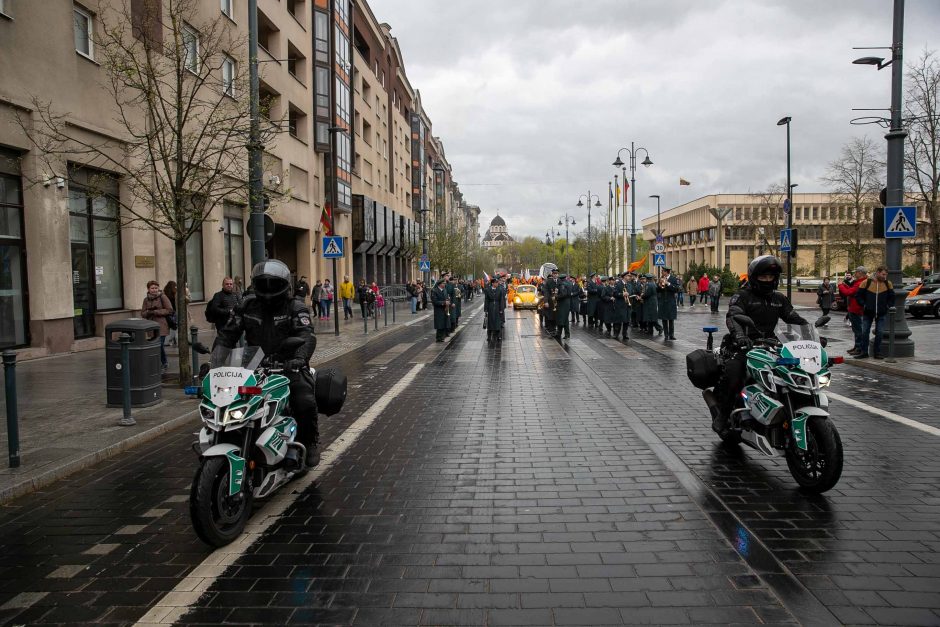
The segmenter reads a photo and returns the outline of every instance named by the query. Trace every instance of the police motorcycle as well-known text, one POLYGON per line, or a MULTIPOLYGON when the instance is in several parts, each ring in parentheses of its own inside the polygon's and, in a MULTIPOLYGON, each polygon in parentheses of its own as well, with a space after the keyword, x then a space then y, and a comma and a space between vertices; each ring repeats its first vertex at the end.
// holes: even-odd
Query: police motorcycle
MULTIPOLYGON (((741 442, 769 457, 785 457, 790 474, 802 488, 812 493, 823 493, 836 485, 843 470, 843 448, 839 434, 829 415, 829 400, 823 390, 830 385, 832 365, 842 363, 843 357, 829 357, 825 348, 827 339, 819 337, 816 329, 830 320, 825 315, 813 325, 795 325, 779 322, 773 336, 754 340, 754 346, 746 355, 746 383, 739 396, 730 421, 731 430, 725 441, 731 443, 741 442)), ((713 350, 713 335, 719 327, 702 328, 708 334, 707 347, 687 354, 687 373, 693 385, 703 390, 703 397, 710 410, 717 411, 719 406, 714 390, 720 376, 723 360, 731 356, 731 346, 723 342, 718 351, 713 350)), ((733 319, 740 325, 756 329, 754 321, 740 314, 733 319)))
MULTIPOLYGON (((202 379, 199 410, 203 425, 192 448, 199 454, 199 465, 192 482, 189 501, 191 521, 198 536, 209 545, 220 547, 234 541, 242 532, 252 512, 253 500, 267 497, 294 478, 308 470, 304 464, 305 446, 296 441, 297 422, 290 414, 289 378, 284 375, 287 360, 266 354, 258 347, 228 349, 217 347, 219 353, 213 356, 213 366, 202 379)), ((328 369, 318 372, 311 367, 319 413, 333 415, 341 409, 346 397, 346 377, 338 370, 328 369)), ((281 348, 284 355, 291 355, 304 343, 300 338, 286 339, 281 348)))

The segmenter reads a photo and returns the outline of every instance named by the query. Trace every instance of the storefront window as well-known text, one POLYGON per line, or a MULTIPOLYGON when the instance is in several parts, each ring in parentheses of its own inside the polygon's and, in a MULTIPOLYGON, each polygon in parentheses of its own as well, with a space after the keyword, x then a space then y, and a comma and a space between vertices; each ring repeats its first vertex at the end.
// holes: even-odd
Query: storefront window
MULTIPOLYGON (((0 173, 0 347, 6 348, 28 344, 25 278, 25 242, 23 238, 21 181, 19 176, 0 173)), ((14 169, 13 161, 0 154, 0 160, 9 165, 9 169, 14 169)))

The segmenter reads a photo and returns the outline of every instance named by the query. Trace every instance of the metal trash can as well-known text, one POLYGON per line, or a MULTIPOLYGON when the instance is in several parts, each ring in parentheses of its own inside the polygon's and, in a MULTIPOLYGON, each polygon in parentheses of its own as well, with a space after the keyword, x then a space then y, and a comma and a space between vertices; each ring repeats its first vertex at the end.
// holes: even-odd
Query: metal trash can
POLYGON ((147 407, 162 401, 162 368, 160 358, 160 326, 155 322, 138 318, 131 318, 107 324, 105 331, 106 349, 106 386, 108 407, 121 407, 123 403, 122 394, 121 351, 120 337, 124 332, 132 338, 129 347, 130 385, 131 405, 135 407, 147 407))

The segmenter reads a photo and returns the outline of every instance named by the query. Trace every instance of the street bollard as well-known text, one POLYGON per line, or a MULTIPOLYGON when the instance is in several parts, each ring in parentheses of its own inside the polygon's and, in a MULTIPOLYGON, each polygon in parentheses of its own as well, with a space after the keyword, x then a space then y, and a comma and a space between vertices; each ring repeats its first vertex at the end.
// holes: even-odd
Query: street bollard
POLYGON ((393 325, 395 324, 396 320, 396 306, 397 302, 396 300, 392 300, 392 319, 393 325))
POLYGON ((383 305, 384 319, 384 326, 387 327, 388 325, 388 303, 387 301, 384 307, 383 305))
POLYGON ((364 334, 367 335, 368 333, 368 318, 367 311, 368 313, 368 308, 367 305, 364 309, 362 317, 364 328, 364 334))
POLYGON ((889 321, 888 340, 888 357, 885 361, 893 364, 896 361, 894 357, 895 353, 895 321, 896 307, 889 307, 888 310, 889 321))
POLYGON ((192 385, 199 385, 198 377, 199 367, 199 360, 198 353, 195 348, 198 341, 198 328, 194 325, 190 327, 190 332, 191 336, 190 341, 192 373, 192 385))
POLYGON ((118 421, 118 426, 133 426, 137 423, 131 415, 130 366, 129 349, 132 339, 130 335, 126 333, 122 333, 119 338, 121 346, 122 393, 123 409, 123 415, 118 421))
POLYGON ((20 466, 19 445, 18 420, 15 367, 16 363, 16 353, 10 350, 2 352, 2 358, 5 374, 5 391, 7 422, 9 458, 9 468, 16 468, 20 466))
POLYGON ((373 307, 374 329, 374 330, 378 331, 378 306, 376 302, 373 307))

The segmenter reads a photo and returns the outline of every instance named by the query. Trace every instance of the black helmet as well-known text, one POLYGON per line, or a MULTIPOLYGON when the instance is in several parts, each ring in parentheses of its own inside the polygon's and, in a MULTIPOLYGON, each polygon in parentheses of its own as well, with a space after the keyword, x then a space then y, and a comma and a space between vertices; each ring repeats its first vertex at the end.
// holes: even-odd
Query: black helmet
POLYGON ((748 267, 748 285, 757 292, 768 294, 776 290, 779 284, 779 278, 782 272, 782 263, 776 256, 770 255, 763 255, 752 260, 748 267), (773 281, 758 281, 757 277, 767 274, 772 274, 774 277, 773 281))
POLYGON ((253 267, 251 273, 251 282, 254 294, 259 298, 265 300, 273 300, 288 295, 291 283, 289 269, 282 261, 272 259, 260 262, 253 267))

